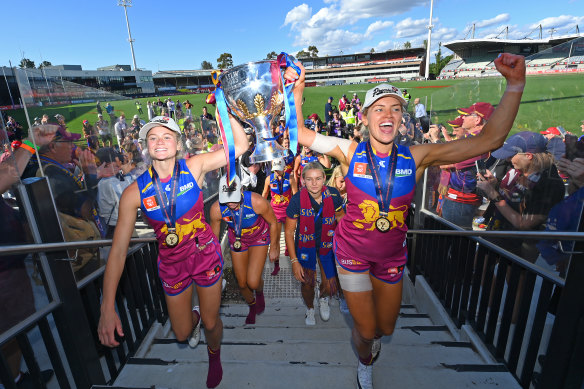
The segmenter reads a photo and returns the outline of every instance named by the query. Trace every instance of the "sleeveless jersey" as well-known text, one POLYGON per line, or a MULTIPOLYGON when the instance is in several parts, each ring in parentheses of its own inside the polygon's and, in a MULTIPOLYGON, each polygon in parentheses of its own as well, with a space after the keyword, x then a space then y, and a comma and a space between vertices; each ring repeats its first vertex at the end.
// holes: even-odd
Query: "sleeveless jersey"
MULTIPOLYGON (((225 205, 220 205, 221 218, 226 222, 229 228, 228 234, 231 244, 235 239, 235 224, 232 215, 232 211, 236 221, 239 219, 240 212, 243 212, 243 218, 241 222, 242 233, 241 234, 241 240, 245 242, 253 241, 255 242, 259 236, 269 233, 268 224, 263 218, 254 211, 252 204, 252 192, 244 191, 243 194, 243 201, 238 210, 231 210, 225 205)), ((269 243, 269 238, 266 242, 269 243)))
MULTIPOLYGON (((173 248, 168 248, 164 242, 168 230, 152 180, 152 167, 138 177, 137 182, 141 199, 141 208, 145 217, 154 230, 159 244, 159 260, 168 263, 176 263, 198 251, 197 244, 204 245, 215 238, 210 226, 206 223, 203 208, 203 194, 187 166, 185 159, 179 161, 179 179, 176 200, 176 232, 180 238, 177 246, 173 248)), ((168 198, 171 190, 170 182, 161 182, 162 189, 166 192, 168 198)))
POLYGON ((286 152, 287 154, 285 158, 284 156, 285 167, 284 172, 287 173, 292 173, 293 171, 294 165, 294 161, 295 157, 293 153, 290 149, 287 149, 286 152))
MULTIPOLYGON (((390 259, 404 264, 407 258, 406 239, 407 226, 406 221, 411 202, 414 196, 416 179, 415 175, 416 169, 414 160, 408 148, 397 144, 398 156, 393 189, 388 216, 391 225, 390 230, 384 233, 377 230, 374 224, 379 215, 379 207, 372 173, 368 164, 366 152, 366 142, 361 142, 357 147, 350 163, 348 172, 345 179, 348 202, 346 208, 346 214, 341 220, 335 233, 335 244, 344 252, 356 259, 367 259, 368 261, 379 262, 390 259)), ((386 178, 382 184, 386 184, 390 160, 390 155, 384 158, 374 155, 381 167, 381 176, 386 178)))

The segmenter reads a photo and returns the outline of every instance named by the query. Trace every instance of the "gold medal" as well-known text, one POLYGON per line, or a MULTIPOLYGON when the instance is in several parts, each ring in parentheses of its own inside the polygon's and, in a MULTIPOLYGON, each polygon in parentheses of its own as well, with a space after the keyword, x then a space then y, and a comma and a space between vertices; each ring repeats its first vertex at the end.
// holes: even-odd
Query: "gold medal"
POLYGON ((166 246, 172 248, 177 246, 179 242, 179 236, 173 231, 168 231, 170 232, 166 235, 165 240, 166 246))
POLYGON ((390 230, 390 222, 386 217, 382 216, 380 216, 375 222, 376 229, 380 232, 384 233, 390 230))
POLYGON ((233 247, 234 251, 240 251, 242 247, 242 245, 239 239, 238 239, 233 243, 233 247))

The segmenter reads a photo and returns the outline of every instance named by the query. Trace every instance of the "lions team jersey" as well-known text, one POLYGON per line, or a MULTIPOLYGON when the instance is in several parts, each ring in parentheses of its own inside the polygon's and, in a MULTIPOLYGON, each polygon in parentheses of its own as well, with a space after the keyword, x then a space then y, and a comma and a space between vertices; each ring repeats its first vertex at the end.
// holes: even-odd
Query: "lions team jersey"
POLYGON ((285 208, 288 204, 292 195, 292 190, 290 184, 290 173, 285 173, 282 177, 281 183, 279 186, 279 181, 274 172, 270 176, 271 203, 273 207, 279 207, 283 206, 285 208))
POLYGON ((246 191, 243 194, 243 201, 238 210, 231 210, 225 205, 220 205, 221 218, 226 222, 229 228, 229 238, 231 245, 235 240, 235 222, 239 221, 240 213, 242 211, 241 229, 241 241, 249 246, 269 244, 269 230, 267 222, 259 215, 254 211, 252 204, 252 192, 246 191))
MULTIPOLYGON (((141 199, 141 208, 149 223, 155 231, 156 236, 159 242, 159 259, 168 263, 177 262, 198 250, 197 245, 206 245, 215 238, 210 227, 205 221, 203 209, 203 194, 187 166, 185 160, 181 159, 179 163, 179 179, 176 200, 176 232, 180 238, 177 246, 173 248, 167 247, 164 241, 168 231, 161 206, 152 181, 152 167, 138 177, 137 181, 141 199)), ((170 198, 171 184, 170 180, 162 181, 160 183, 168 198, 170 198)))
MULTIPOLYGON (((367 160, 366 142, 359 143, 351 160, 345 180, 348 202, 346 206, 346 215, 341 220, 335 233, 335 244, 343 251, 356 259, 366 259, 370 261, 381 261, 390 259, 405 263, 407 258, 406 241, 406 220, 415 189, 416 180, 415 175, 416 171, 415 162, 408 147, 397 145, 398 156, 390 207, 387 217, 390 222, 390 230, 386 232, 379 232, 374 225, 379 216, 379 208, 373 176, 367 160), (365 255, 363 249, 367 247, 365 255)), ((387 179, 391 156, 381 157, 375 155, 379 165, 384 187, 387 183, 387 179)))

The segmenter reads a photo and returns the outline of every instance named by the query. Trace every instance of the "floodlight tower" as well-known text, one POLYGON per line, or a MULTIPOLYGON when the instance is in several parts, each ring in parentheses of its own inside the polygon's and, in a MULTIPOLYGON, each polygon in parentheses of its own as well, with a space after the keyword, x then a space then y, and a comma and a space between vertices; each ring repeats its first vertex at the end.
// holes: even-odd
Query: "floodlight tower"
POLYGON ((431 39, 431 32, 433 27, 432 23, 433 11, 433 1, 435 0, 431 0, 430 19, 428 27, 427 51, 426 55, 425 74, 425 79, 428 80, 429 76, 430 57, 431 39))
POLYGON ((134 39, 132 39, 131 34, 128 16, 127 11, 127 7, 131 7, 132 5, 132 0, 118 0, 118 6, 123 6, 124 8, 127 25, 128 32, 131 49, 132 58, 133 62, 134 70, 137 70, 137 68, 134 51, 133 45, 134 39))

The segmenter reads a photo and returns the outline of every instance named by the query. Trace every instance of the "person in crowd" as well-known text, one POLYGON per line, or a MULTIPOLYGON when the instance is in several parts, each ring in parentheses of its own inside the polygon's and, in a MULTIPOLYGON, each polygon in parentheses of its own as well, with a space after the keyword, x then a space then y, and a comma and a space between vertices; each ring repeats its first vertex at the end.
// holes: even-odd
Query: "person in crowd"
POLYGON ((342 171, 341 166, 337 165, 334 169, 329 179, 326 184, 327 186, 331 187, 336 188, 339 192, 343 201, 343 210, 346 210, 347 198, 347 193, 345 181, 342 171))
POLYGON ((420 125, 421 128, 424 133, 428 132, 430 123, 429 120, 425 105, 421 103, 419 98, 414 98, 414 116, 416 120, 420 125))
POLYGON ((136 100, 135 103, 137 111, 139 115, 143 115, 143 113, 142 104, 140 100, 136 100))
POLYGON ((333 98, 331 95, 328 99, 326 104, 325 105, 325 111, 324 115, 325 123, 327 123, 327 125, 329 121, 332 120, 333 110, 332 104, 333 98))
POLYGON ((200 116, 202 120, 209 120, 213 121, 214 119, 213 115, 211 115, 208 111, 207 107, 205 106, 203 106, 202 111, 202 115, 200 116))
POLYGON ((105 223, 106 232, 105 239, 112 239, 116 224, 117 224, 119 203, 122 193, 133 181, 132 177, 130 174, 134 167, 131 162, 130 154, 125 155, 117 151, 110 147, 100 149, 96 152, 96 156, 99 161, 99 165, 105 164, 102 169, 107 171, 106 177, 99 180, 97 190, 97 202, 100 216, 105 223))
POLYGON ((13 141, 16 140, 21 141, 23 138, 23 129, 22 125, 18 122, 17 122, 15 118, 11 116, 8 116, 8 120, 5 122, 7 134, 8 132, 9 141, 13 141))
MULTIPOLYGON (((202 187, 205 174, 225 166, 227 161, 223 150, 197 155, 186 160, 180 158, 183 148, 180 128, 172 118, 158 116, 140 129, 140 138, 145 139, 152 166, 124 191, 120 200, 118 221, 114 234, 113 242, 104 274, 103 295, 98 331, 100 343, 113 348, 119 344, 114 335, 124 336, 123 329, 115 308, 115 297, 118 284, 125 264, 127 251, 136 219, 136 208, 141 208, 143 214, 155 231, 159 246, 158 272, 164 292, 172 329, 178 342, 185 342, 191 333, 196 335, 198 323, 202 320, 205 330, 209 360, 209 367, 206 385, 210 388, 217 387, 221 381, 223 372, 220 357, 220 345, 223 326, 219 314, 223 267, 220 244, 204 217, 202 187), (199 296, 200 316, 191 310, 193 283, 199 296)), ((237 120, 230 116, 230 122, 234 132, 236 158, 247 149, 247 141, 243 129, 237 120)))
POLYGON ((127 128, 127 133, 132 134, 139 132, 140 128, 146 123, 142 123, 139 116, 138 115, 134 115, 131 123, 128 129, 127 128))
POLYGON ((41 120, 41 125, 48 124, 49 124, 49 115, 47 114, 43 114, 41 120))
MULTIPOLYGON (((293 175, 285 172, 286 165, 284 160, 280 158, 272 161, 271 167, 272 173, 265 181, 262 195, 266 200, 270 194, 270 204, 277 220, 277 233, 280 237, 282 227, 286 220, 286 210, 290 202, 291 197, 298 191, 296 180, 293 175)), ((279 260, 275 260, 274 269, 271 275, 277 275, 280 269, 279 260)), ((288 250, 286 250, 285 255, 288 256, 288 250)))
POLYGON ((342 199, 339 192, 334 188, 325 186, 326 175, 321 164, 317 162, 310 162, 303 168, 302 175, 306 186, 293 195, 286 210, 285 235, 286 246, 288 250, 294 276, 301 284, 302 297, 307 308, 305 316, 305 324, 311 326, 316 325, 314 303, 316 280, 316 270, 317 262, 320 269, 321 280, 319 298, 319 311, 322 321, 328 321, 330 317, 329 298, 338 292, 332 246, 337 221, 343 217, 342 199))
POLYGON ((343 133, 346 127, 346 123, 344 119, 340 117, 340 116, 339 112, 335 110, 333 113, 333 116, 331 120, 327 123, 329 130, 329 134, 340 138, 343 137, 343 133))
POLYGON ((308 146, 303 146, 300 154, 295 157, 294 166, 293 173, 294 171, 294 177, 300 188, 303 184, 301 179, 302 171, 305 165, 311 162, 319 162, 327 169, 331 167, 331 163, 328 157, 324 154, 319 154, 314 152, 308 146))
POLYGON ((546 148, 554 157, 555 161, 557 161, 563 157, 565 153, 566 148, 563 136, 557 127, 550 127, 543 131, 539 132, 546 138, 547 142, 546 148))
POLYGON ((105 120, 102 114, 98 114, 98 120, 96 121, 95 126, 98 132, 100 141, 101 141, 103 147, 112 147, 112 137, 109 124, 107 120, 105 120))
POLYGON ((362 103, 361 102, 359 98, 357 93, 356 92, 352 94, 354 95, 353 96, 351 102, 351 108, 356 108, 358 104, 362 103))
MULTIPOLYGON (((4 255, 0 263, 0 326, 0 333, 4 333, 36 312, 34 294, 24 260, 26 255, 20 254, 4 255)), ((25 138, 14 151, 9 153, 10 157, 0 163, 0 194, 5 193, 13 184, 17 183, 29 161, 37 152, 36 148, 44 146, 52 142, 58 127, 54 125, 42 125, 33 128, 35 145, 31 139, 25 138)), ((12 207, 5 202, 4 198, 0 195, 0 214, 2 218, 0 225, 0 246, 21 244, 26 243, 25 222, 20 214, 12 207)), ((30 372, 21 372, 22 352, 16 337, 2 345, 0 351, 7 364, 9 378, 13 380, 17 388, 33 388, 36 384, 30 372)), ((48 382, 54 374, 52 369, 40 371, 41 378, 44 383, 48 382)), ((8 388, 8 383, 4 382, 4 386, 8 388)))
POLYGON ((96 149, 94 145, 98 145, 98 140, 97 133, 93 125, 86 119, 82 121, 82 130, 84 137, 87 141, 88 147, 92 149, 96 149))
POLYGON ((60 126, 61 126, 65 129, 67 128, 66 121, 64 116, 60 114, 57 114, 54 116, 60 126))
POLYGON ((403 89, 402 91, 402 95, 406 102, 405 105, 405 110, 407 111, 409 103, 411 99, 411 94, 406 90, 408 89, 403 89))
POLYGON ((348 107, 350 103, 348 99, 347 98, 346 94, 343 94, 341 98, 339 99, 338 108, 339 111, 344 111, 349 108, 348 107))
POLYGON ((115 123, 114 128, 114 132, 117 138, 119 148, 120 147, 122 147, 123 141, 126 135, 126 132, 128 128, 127 124, 125 120, 125 115, 121 114, 118 121, 115 123))
MULTIPOLYGON (((336 230, 333 243, 340 282, 354 322, 352 337, 358 356, 357 380, 360 388, 373 388, 372 365, 380 350, 382 335, 390 336, 394 330, 401 303, 403 272, 407 257, 405 220, 413 197, 416 179, 420 178, 428 166, 458 162, 500 147, 507 136, 517 113, 525 83, 525 62, 522 56, 503 53, 494 61, 497 70, 507 79, 507 87, 495 111, 479 135, 445 143, 415 145, 408 148, 395 145, 394 141, 406 101, 398 88, 387 84, 377 85, 367 92, 363 106, 363 123, 369 129, 369 142, 356 143, 334 137, 326 137, 308 130, 299 122, 299 142, 314 150, 336 158, 340 163, 347 187, 347 214, 341 220, 336 230)), ((297 102, 302 101, 305 73, 301 65, 297 64, 301 71, 300 75, 290 68, 286 69, 285 79, 295 79, 294 95, 297 102)), ((303 117, 301 104, 296 103, 297 117, 303 117)))
MULTIPOLYGON (((482 196, 476 192, 477 184, 477 166, 484 169, 485 163, 490 154, 486 153, 455 164, 443 165, 440 167, 449 175, 448 184, 448 188, 442 206, 442 217, 451 222, 465 229, 472 229, 472 223, 479 207, 482 203, 482 196)), ((458 110, 462 115, 462 125, 456 129, 457 138, 472 137, 478 135, 491 116, 494 111, 494 107, 490 103, 477 102, 469 107, 458 110)))
POLYGON ((184 101, 185 112, 188 117, 192 117, 192 109, 193 105, 188 99, 184 101))
POLYGON ((151 121, 153 117, 155 117, 154 105, 149 99, 147 102, 147 106, 148 120, 151 121))
MULTIPOLYGON (((550 209, 564 198, 565 190, 563 182, 554 163, 553 156, 546 151, 546 139, 540 134, 527 131, 522 131, 508 138, 503 146, 492 153, 493 157, 504 160, 510 160, 513 166, 499 183, 488 169, 484 175, 480 175, 477 185, 486 195, 491 202, 485 218, 488 222, 487 230, 540 230, 547 218, 550 209)), ((501 239, 496 242, 505 249, 534 262, 537 256, 535 246, 535 241, 525 240, 520 244, 515 240, 501 239)))
POLYGON ((272 263, 278 259, 280 248, 279 243, 280 235, 277 229, 278 224, 273 211, 268 202, 256 192, 242 191, 240 180, 237 176, 231 186, 227 184, 226 176, 222 176, 219 185, 219 198, 211 207, 210 211, 211 227, 216 236, 220 237, 221 220, 226 221, 228 228, 228 235, 234 272, 238 281, 240 292, 248 305, 249 311, 244 324, 255 324, 256 316, 261 314, 265 308, 262 275, 269 244, 269 258, 272 263))
POLYGON ((117 118, 115 114, 115 111, 114 106, 113 106, 108 102, 106 105, 105 110, 106 108, 106 112, 110 118, 110 120, 109 121, 112 126, 114 126, 117 120, 117 118))
POLYGON ((175 116, 175 105, 174 101, 170 98, 168 98, 166 104, 168 114, 171 118, 176 119, 175 116))
POLYGON ((100 101, 97 101, 96 104, 96 111, 98 115, 102 114, 103 113, 103 109, 102 109, 100 101))

